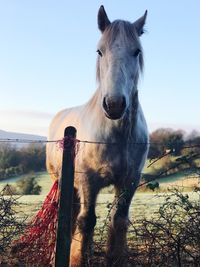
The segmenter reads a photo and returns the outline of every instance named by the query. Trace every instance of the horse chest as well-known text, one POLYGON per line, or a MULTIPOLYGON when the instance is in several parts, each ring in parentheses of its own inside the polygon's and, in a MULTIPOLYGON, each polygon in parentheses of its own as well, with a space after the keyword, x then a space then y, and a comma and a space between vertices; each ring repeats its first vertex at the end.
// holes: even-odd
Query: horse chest
POLYGON ((110 183, 114 182, 118 177, 124 177, 128 175, 132 171, 134 167, 133 162, 133 158, 131 154, 132 149, 126 145, 118 145, 114 144, 110 145, 99 144, 101 145, 91 144, 86 144, 79 148, 79 151, 77 161, 77 166, 82 170, 78 172, 83 172, 88 174, 91 176, 99 177, 101 179, 105 179, 110 183))

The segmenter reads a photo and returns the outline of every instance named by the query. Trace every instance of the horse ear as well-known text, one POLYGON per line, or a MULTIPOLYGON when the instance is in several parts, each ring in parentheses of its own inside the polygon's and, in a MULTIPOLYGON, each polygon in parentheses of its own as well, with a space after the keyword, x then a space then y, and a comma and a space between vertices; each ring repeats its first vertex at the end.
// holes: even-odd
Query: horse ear
POLYGON ((139 36, 141 36, 144 32, 144 26, 146 21, 147 13, 147 9, 142 17, 141 17, 133 23, 133 25, 135 29, 139 36))
POLYGON ((101 5, 98 12, 98 26, 99 30, 103 33, 106 28, 107 28, 107 26, 111 24, 111 23, 108 18, 103 5, 101 5))

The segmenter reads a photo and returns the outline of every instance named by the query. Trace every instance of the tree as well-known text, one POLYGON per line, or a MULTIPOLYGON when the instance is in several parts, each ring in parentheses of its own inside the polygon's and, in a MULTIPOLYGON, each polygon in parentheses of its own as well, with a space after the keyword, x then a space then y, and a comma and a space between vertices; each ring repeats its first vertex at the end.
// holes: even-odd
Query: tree
POLYGON ((46 155, 45 152, 45 146, 40 144, 34 145, 36 144, 30 144, 30 145, 20 149, 15 148, 17 147, 12 146, 8 143, 3 143, 5 144, 0 144, 0 180, 10 177, 19 175, 33 171, 41 171, 45 170, 46 155))
POLYGON ((149 151, 148 157, 151 159, 159 157, 163 155, 166 151, 166 150, 170 150, 173 151, 174 155, 180 155, 182 149, 184 144, 184 132, 180 130, 176 131, 175 131, 171 129, 163 128, 161 128, 151 133, 150 137, 150 141, 151 145, 149 151))
POLYGON ((0 145, 0 169, 4 169, 4 170, 12 166, 17 166, 20 162, 19 151, 16 150, 16 148, 7 143, 4 143, 0 145))
POLYGON ((41 191, 41 186, 39 186, 37 182, 33 176, 29 176, 27 177, 22 179, 17 182, 17 186, 19 190, 19 193, 25 195, 39 195, 41 191))
POLYGON ((21 152, 21 163, 25 171, 25 172, 32 171, 38 171, 45 170, 46 155, 45 152, 45 146, 40 144, 30 144, 29 146, 22 149, 21 152))

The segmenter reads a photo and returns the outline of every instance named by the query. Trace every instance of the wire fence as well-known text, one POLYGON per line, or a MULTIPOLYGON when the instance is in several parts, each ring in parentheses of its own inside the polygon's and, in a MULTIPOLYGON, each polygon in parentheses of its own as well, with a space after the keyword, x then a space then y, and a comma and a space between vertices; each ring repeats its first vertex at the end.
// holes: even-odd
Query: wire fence
MULTIPOLYGON (((65 138, 60 139, 56 140, 39 140, 27 139, 7 138, 0 138, 0 143, 31 144, 46 144, 51 143, 57 145, 57 147, 63 149, 63 145, 65 138)), ((159 161, 168 156, 173 155, 176 153, 177 147, 179 147, 180 143, 178 142, 173 142, 173 145, 171 142, 170 147, 171 148, 166 150, 168 151, 163 151, 163 152, 164 153, 157 158, 152 160, 151 161, 147 167, 148 168, 150 167, 159 161)), ((73 139, 73 141, 77 144, 81 143, 85 144, 104 145, 110 146, 111 145, 117 145, 120 143, 112 142, 93 141, 85 140, 73 139)), ((128 144, 137 145, 149 145, 147 146, 157 145, 165 147, 167 146, 166 142, 128 142, 128 144)), ((187 143, 189 144, 181 146, 181 150, 189 150, 197 148, 200 148, 200 144, 189 142, 187 143)), ((186 164, 192 164, 188 161, 192 159, 191 158, 190 156, 188 160, 186 157, 182 157, 180 162, 175 164, 177 165, 171 167, 172 169, 179 166, 179 165, 183 164, 183 160, 184 160, 186 164)), ((170 170, 166 168, 164 171, 156 175, 152 181, 158 179, 170 170)), ((75 173, 79 174, 83 174, 86 173, 82 170, 76 170, 75 173)), ((195 171, 199 176, 200 172, 200 168, 195 168, 195 171)), ((149 181, 142 183, 138 186, 140 187, 147 184, 148 184, 149 181)), ((199 152, 194 155, 191 156, 193 157, 198 157, 200 156, 200 152, 199 152)), ((99 173, 104 174, 104 172, 99 171, 99 173)), ((76 149, 77 153, 78 153, 79 148, 76 149)))
MULTIPOLYGON (((129 225, 128 243, 131 249, 127 254, 124 260, 130 266, 164 266, 168 267, 175 266, 182 267, 191 266, 198 267, 200 262, 200 230, 199 226, 200 212, 200 170, 199 166, 193 166, 192 160, 195 154, 191 154, 179 157, 179 159, 173 166, 167 167, 147 181, 142 181, 138 187, 138 189, 160 179, 172 169, 179 167, 182 164, 187 164, 192 171, 190 173, 186 173, 186 177, 177 183, 173 183, 168 192, 161 193, 155 188, 155 194, 137 195, 134 200, 130 210, 136 215, 130 218, 129 225), (190 185, 191 178, 196 180, 195 184, 190 185), (190 192, 186 194, 183 193, 184 190, 190 192)), ((21 202, 22 197, 13 194, 12 190, 7 185, 0 193, 0 262, 2 266, 29 266, 31 264, 27 262, 19 265, 19 259, 9 259, 12 251, 12 244, 24 231, 30 222, 30 218, 42 203, 40 201, 30 205, 30 202, 21 202), (32 211, 29 210, 32 205, 32 211), (11 262, 7 265, 6 262, 11 262)), ((109 198, 105 202, 105 197, 97 200, 97 216, 99 220, 95 232, 95 242, 94 244, 95 252, 91 259, 87 264, 88 267, 97 266, 104 266, 106 239, 107 231, 109 227, 111 212, 123 197, 124 191, 119 197, 111 201, 112 194, 106 194, 109 198)), ((0 139, 0 143, 10 143, 41 144, 54 143, 60 147, 64 139, 58 140, 45 140, 9 139, 0 139)), ((151 161, 147 167, 150 168, 164 158, 172 156, 176 149, 176 145, 169 151, 165 152, 158 158, 151 161)), ((76 143, 94 144, 101 145, 116 145, 117 143, 96 142, 80 140, 76 140, 76 143)), ((200 144, 190 144, 182 147, 182 149, 190 149, 200 148, 200 144)), ((136 143, 131 144, 138 145, 151 145, 153 144, 166 145, 166 143, 136 143)), ((76 170, 75 174, 84 174, 85 172, 81 170, 76 170)), ((74 206, 78 205, 82 205, 85 203, 74 203, 74 206)), ((196 152, 196 158, 200 155, 196 152)), ((38 266, 36 263, 32 266, 38 266)))
MULTIPOLYGON (((63 141, 64 139, 65 138, 54 140, 48 140, 36 139, 38 140, 32 139, 28 139, 10 138, 0 138, 0 143, 18 143, 31 144, 29 143, 37 144, 56 143, 56 144, 63 141)), ((77 143, 81 143, 103 145, 116 145, 120 143, 118 142, 112 142, 96 141, 84 140, 74 139, 77 143)), ((127 142, 128 144, 139 145, 157 145, 166 146, 166 142, 127 142)), ((200 144, 192 143, 193 142, 188 142, 188 145, 182 147, 183 149, 196 148, 200 147, 200 144)), ((178 142, 173 142, 173 146, 175 146, 171 149, 174 150, 173 152, 175 151, 177 146, 181 144, 178 142)))
MULTIPOLYGON (((144 200, 144 195, 136 197, 131 207, 130 214, 134 214, 134 217, 130 216, 128 238, 128 242, 130 249, 125 258, 131 266, 194 266, 198 266, 199 260, 199 227, 200 211, 199 207, 200 203, 200 196, 199 191, 187 193, 188 195, 182 194, 178 191, 172 190, 165 194, 147 195, 144 200), (177 263, 178 254, 181 258, 181 263, 177 263), (179 250, 176 249, 179 245, 179 250)), ((2 266, 42 266, 35 263, 26 262, 24 265, 19 265, 20 258, 15 259, 12 255, 13 251, 13 243, 24 231, 30 224, 30 219, 38 208, 38 210, 41 203, 33 204, 21 202, 19 196, 3 196, 1 191, 0 198, 0 215, 1 219, 0 238, 0 259, 2 266), (10 265, 6 265, 5 262, 10 263, 10 265)), ((97 214, 98 222, 95 229, 94 244, 94 250, 95 252, 87 266, 99 266, 103 267, 105 262, 105 252, 107 232, 109 228, 111 212, 120 199, 116 199, 114 202, 108 201, 97 202, 97 214)), ((38 249, 33 246, 31 253, 38 249)), ((72 239, 76 239, 77 232, 72 239)))

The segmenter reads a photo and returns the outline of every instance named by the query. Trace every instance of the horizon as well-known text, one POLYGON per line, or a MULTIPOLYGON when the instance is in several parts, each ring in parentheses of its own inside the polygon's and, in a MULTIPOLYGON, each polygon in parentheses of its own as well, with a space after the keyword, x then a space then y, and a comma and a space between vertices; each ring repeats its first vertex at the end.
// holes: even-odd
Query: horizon
MULTIPOLYGON (((187 137, 194 133, 200 136, 200 132, 199 130, 194 128, 186 130, 182 128, 178 127, 159 127, 155 127, 155 124, 153 129, 152 127, 152 130, 149 130, 149 134, 151 135, 154 132, 161 129, 167 130, 171 130, 175 132, 178 131, 184 132, 183 133, 183 137, 187 139, 187 137)), ((0 129, 0 139, 4 138, 7 139, 8 137, 6 136, 1 138, 2 132, 6 134, 13 135, 13 134, 20 135, 25 135, 37 137, 46 138, 48 139, 48 137, 47 135, 43 135, 35 133, 21 132, 10 131, 8 130, 0 129)), ((20 139, 21 137, 16 136, 15 138, 10 136, 9 139, 20 139)), ((26 140, 26 137, 22 137, 25 138, 26 140)))
POLYGON ((96 49, 100 34, 97 25, 97 12, 102 3, 111 21, 118 19, 128 20, 133 22, 143 15, 146 8, 148 12, 146 27, 146 33, 140 38, 144 50, 145 72, 139 83, 139 95, 150 132, 158 128, 167 128, 180 129, 190 132, 194 130, 200 131, 200 126, 198 116, 200 109, 199 105, 200 93, 199 87, 200 81, 199 73, 200 65, 200 37, 199 33, 200 23, 198 12, 200 4, 197 0, 185 1, 178 0, 172 4, 167 1, 155 3, 148 3, 143 0, 134 3, 130 0, 122 3, 116 3, 112 0, 78 3, 61 1, 58 5, 52 0, 17 1, 12 0, 8 2, 0 2, 0 90, 1 96, 0 119, 0 129, 11 132, 26 133, 47 136, 48 127, 53 116, 62 109, 83 104, 91 98, 96 88, 95 74, 96 54, 96 49))

